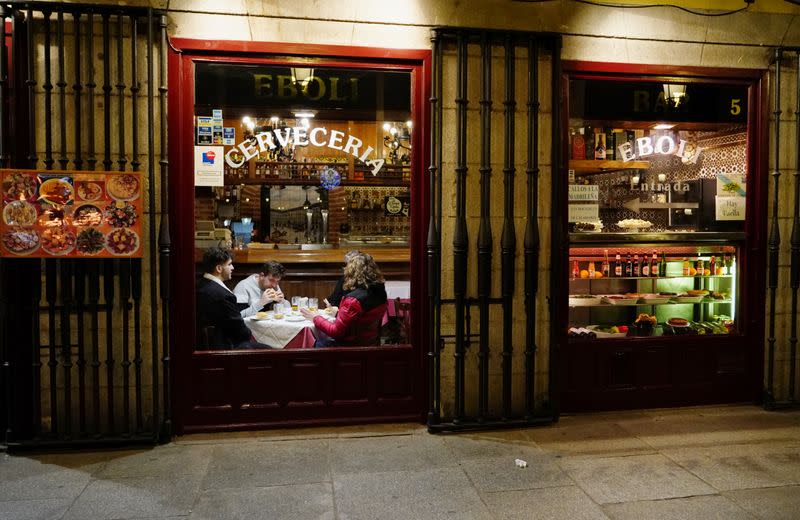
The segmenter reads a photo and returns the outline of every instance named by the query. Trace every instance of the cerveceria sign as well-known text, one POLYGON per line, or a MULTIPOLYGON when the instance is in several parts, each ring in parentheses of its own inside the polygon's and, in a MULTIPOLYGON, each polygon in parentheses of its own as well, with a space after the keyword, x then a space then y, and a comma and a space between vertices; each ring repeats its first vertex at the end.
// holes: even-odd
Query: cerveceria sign
POLYGON ((375 150, 368 144, 365 148, 362 140, 337 130, 328 130, 322 126, 311 129, 299 126, 291 128, 282 128, 256 134, 253 138, 244 141, 226 153, 225 160, 228 165, 233 168, 239 168, 262 152, 286 146, 291 142, 296 146, 305 146, 326 147, 349 154, 372 168, 371 173, 376 176, 386 161, 379 158, 367 159, 375 150), (243 157, 237 162, 232 155, 240 151, 243 157))

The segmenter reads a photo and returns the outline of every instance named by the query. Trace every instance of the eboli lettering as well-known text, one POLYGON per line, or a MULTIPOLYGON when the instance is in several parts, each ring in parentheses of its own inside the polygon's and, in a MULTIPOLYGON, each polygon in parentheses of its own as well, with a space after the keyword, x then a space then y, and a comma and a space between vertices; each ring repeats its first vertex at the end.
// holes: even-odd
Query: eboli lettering
POLYGON ((359 95, 359 78, 346 78, 332 77, 324 78, 312 76, 306 81, 298 82, 291 75, 253 74, 256 96, 262 98, 276 98, 282 100, 290 100, 301 99, 313 101, 318 101, 324 99, 331 101, 351 103, 357 103, 359 95))
MULTIPOLYGON (((628 162, 638 158, 643 158, 654 154, 665 155, 674 155, 683 159, 686 157, 687 141, 681 139, 677 144, 671 136, 665 135, 658 137, 654 143, 653 138, 649 136, 636 139, 635 143, 627 142, 623 143, 618 146, 619 153, 618 157, 624 162, 628 162)), ((695 165, 699 157, 702 148, 690 146, 689 148, 692 152, 687 161, 695 165)))
POLYGON ((307 128, 300 127, 276 129, 269 132, 260 132, 252 138, 242 142, 227 152, 225 156, 226 163, 232 168, 240 168, 247 161, 257 156, 259 152, 263 152, 286 146, 292 137, 295 146, 305 146, 326 147, 337 150, 342 150, 370 167, 373 176, 377 175, 385 163, 384 159, 376 158, 368 160, 369 154, 375 150, 368 145, 362 154, 361 149, 364 143, 361 139, 347 135, 337 130, 329 131, 323 127, 314 128, 309 132, 307 128), (237 150, 242 153, 243 159, 237 162, 231 157, 237 150))

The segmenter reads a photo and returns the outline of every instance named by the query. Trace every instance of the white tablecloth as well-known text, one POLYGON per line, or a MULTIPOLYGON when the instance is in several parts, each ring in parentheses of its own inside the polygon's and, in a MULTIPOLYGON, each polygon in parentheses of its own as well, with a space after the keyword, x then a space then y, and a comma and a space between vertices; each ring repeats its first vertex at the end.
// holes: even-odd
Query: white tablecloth
POLYGON ((310 328, 312 333, 316 336, 316 330, 311 321, 303 319, 298 321, 290 321, 286 319, 263 319, 259 320, 254 317, 247 317, 244 321, 257 341, 268 345, 274 348, 283 349, 300 333, 306 328, 310 328))

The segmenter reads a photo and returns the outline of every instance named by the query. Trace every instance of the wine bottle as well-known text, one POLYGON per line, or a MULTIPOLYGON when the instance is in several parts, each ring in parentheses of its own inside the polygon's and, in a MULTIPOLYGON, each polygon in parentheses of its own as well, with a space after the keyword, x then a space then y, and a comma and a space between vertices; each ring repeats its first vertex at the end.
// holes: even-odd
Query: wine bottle
POLYGON ((640 265, 639 258, 638 254, 634 254, 633 265, 632 267, 633 269, 632 277, 639 277, 641 272, 640 269, 640 265))
POLYGON ((633 267, 632 263, 631 254, 629 253, 628 252, 625 267, 625 276, 627 277, 631 277, 633 272, 633 267))
POLYGON ((605 278, 610 276, 610 268, 608 254, 608 249, 604 250, 604 260, 602 264, 602 274, 605 278))
POLYGON ((615 258, 614 275, 617 277, 622 277, 623 270, 620 252, 618 251, 615 258))

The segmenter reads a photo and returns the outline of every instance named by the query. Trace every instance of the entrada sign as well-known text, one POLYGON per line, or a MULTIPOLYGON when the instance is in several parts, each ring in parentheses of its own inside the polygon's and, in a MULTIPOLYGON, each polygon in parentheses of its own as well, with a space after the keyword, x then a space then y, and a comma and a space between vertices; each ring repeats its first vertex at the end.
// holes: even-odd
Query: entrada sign
POLYGON ((260 132, 250 139, 244 141, 227 152, 225 156, 226 163, 232 168, 239 168, 262 152, 285 147, 291 142, 296 146, 307 146, 326 147, 349 154, 372 168, 371 173, 376 176, 386 161, 379 158, 367 159, 375 151, 369 144, 362 151, 363 141, 358 138, 337 130, 328 131, 324 126, 310 129, 300 126, 291 128, 274 129, 268 132, 260 132), (237 162, 231 156, 238 150, 242 153, 243 159, 237 162))
POLYGON ((702 149, 682 139, 681 138, 677 144, 671 136, 665 135, 657 138, 653 142, 653 137, 649 136, 636 139, 635 143, 627 142, 618 146, 619 156, 623 162, 628 162, 638 158, 646 157, 654 154, 667 155, 674 155, 680 157, 684 163, 696 164, 702 149))

